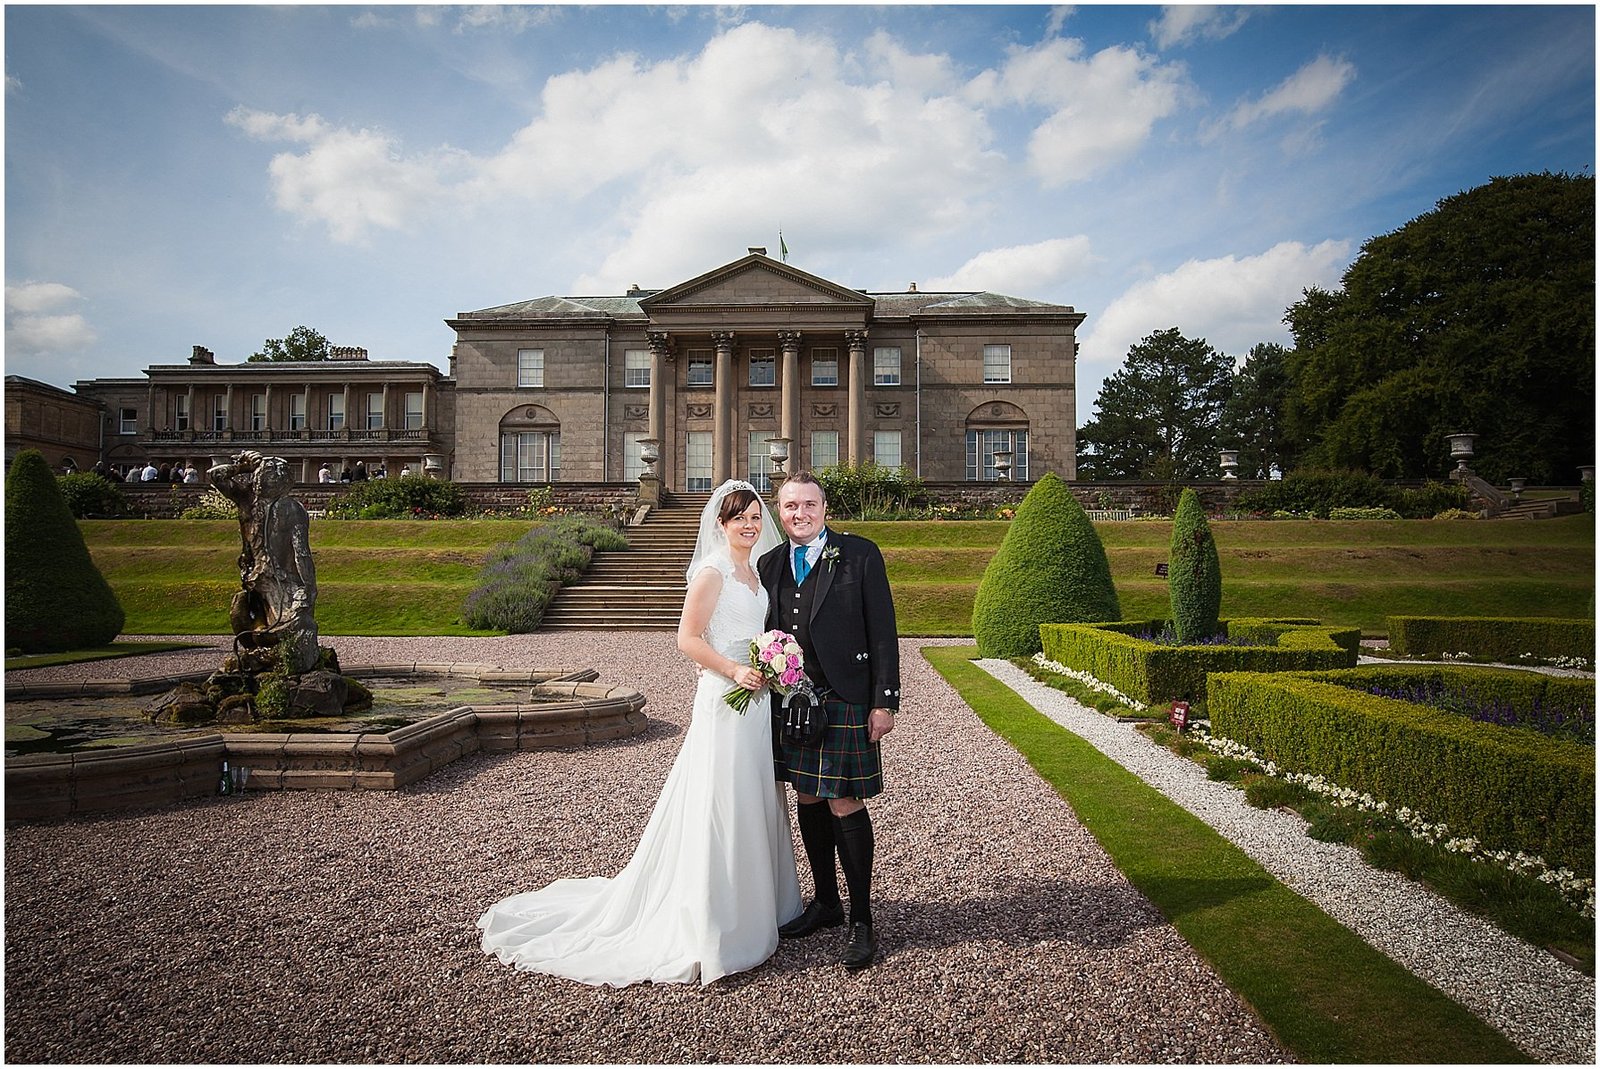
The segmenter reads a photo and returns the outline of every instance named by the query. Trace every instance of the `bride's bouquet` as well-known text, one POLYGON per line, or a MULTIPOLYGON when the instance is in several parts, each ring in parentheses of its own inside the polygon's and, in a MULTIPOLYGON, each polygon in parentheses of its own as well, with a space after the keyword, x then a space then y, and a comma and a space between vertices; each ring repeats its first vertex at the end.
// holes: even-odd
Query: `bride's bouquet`
MULTIPOLYGON (((757 636, 750 643, 750 665, 761 673, 771 688, 784 696, 798 690, 809 692, 811 688, 810 682, 803 670, 803 654, 798 642, 791 634, 775 629, 757 636)), ((756 692, 741 686, 732 689, 724 695, 724 701, 742 715, 756 692)))

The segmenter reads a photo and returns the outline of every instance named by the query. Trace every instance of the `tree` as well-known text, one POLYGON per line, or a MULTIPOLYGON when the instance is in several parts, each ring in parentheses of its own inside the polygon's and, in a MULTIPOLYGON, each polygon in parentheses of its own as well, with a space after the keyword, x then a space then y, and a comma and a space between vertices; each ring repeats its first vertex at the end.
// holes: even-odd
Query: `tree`
POLYGON ((1031 655, 1041 650, 1040 623, 1120 621, 1121 611, 1103 545, 1086 514, 1060 477, 1047 472, 1023 498, 1000 546, 984 571, 974 603, 973 630, 981 656, 1006 658, 1031 655))
POLYGON ((1311 289, 1284 316, 1297 343, 1288 363, 1291 385, 1285 403, 1286 429, 1306 446, 1301 461, 1318 467, 1362 469, 1385 477, 1439 477, 1451 467, 1446 435, 1457 430, 1479 434, 1473 468, 1494 482, 1521 475, 1533 482, 1573 482, 1578 465, 1592 463, 1594 452, 1595 256, 1594 225, 1595 189, 1593 176, 1543 173, 1503 177, 1446 199, 1396 231, 1368 240, 1334 292, 1311 289))
POLYGON ((1202 339, 1185 339, 1176 327, 1151 334, 1130 349, 1125 365, 1103 383, 1096 404, 1097 414, 1079 431, 1079 476, 1092 479, 1159 479, 1167 482, 1215 475, 1218 428, 1231 388, 1232 361, 1202 339))
POLYGON ((1282 345, 1264 342, 1252 348, 1243 365, 1234 373, 1231 394, 1224 408, 1219 435, 1219 447, 1239 449, 1239 476, 1246 478, 1267 478, 1274 468, 1283 473, 1293 469, 1298 453, 1297 443, 1289 434, 1284 422, 1284 408, 1291 382, 1288 371, 1289 353, 1282 345))
POLYGON ((120 633, 125 619, 120 603, 95 564, 51 470, 39 450, 23 450, 13 462, 6 483, 5 531, 6 581, 5 626, 7 647, 29 652, 55 652, 108 645, 120 633))
POLYGON ((1173 628, 1180 643, 1191 644, 1209 638, 1218 633, 1222 586, 1218 551, 1198 495, 1193 488, 1185 488, 1182 493, 1175 513, 1169 548, 1169 597, 1173 628))
POLYGON ((331 347, 326 337, 314 329, 304 326, 297 326, 283 339, 266 339, 262 351, 249 356, 248 362, 324 361, 331 358, 331 347))

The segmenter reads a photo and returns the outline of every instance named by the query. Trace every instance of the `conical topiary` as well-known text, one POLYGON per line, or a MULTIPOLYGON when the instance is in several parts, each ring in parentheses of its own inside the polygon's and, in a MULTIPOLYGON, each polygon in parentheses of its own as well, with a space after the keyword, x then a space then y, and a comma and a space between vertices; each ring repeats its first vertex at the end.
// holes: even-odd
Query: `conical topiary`
POLYGON ((1222 590, 1219 558, 1213 537, 1197 493, 1190 487, 1182 492, 1175 514, 1169 550, 1169 591, 1172 622, 1179 643, 1189 643, 1211 637, 1218 632, 1222 590))
POLYGON ((1028 656, 1041 650, 1040 623, 1120 621, 1120 607, 1104 548, 1088 517, 1062 480, 1048 472, 1025 496, 1000 547, 986 569, 977 592, 972 624, 981 657, 1005 658, 1028 656))
POLYGON ((5 627, 7 647, 29 652, 53 652, 107 645, 118 636, 124 623, 124 613, 115 595, 93 561, 77 525, 47 463, 38 450, 24 450, 14 460, 7 479, 5 527, 6 581, 5 627))

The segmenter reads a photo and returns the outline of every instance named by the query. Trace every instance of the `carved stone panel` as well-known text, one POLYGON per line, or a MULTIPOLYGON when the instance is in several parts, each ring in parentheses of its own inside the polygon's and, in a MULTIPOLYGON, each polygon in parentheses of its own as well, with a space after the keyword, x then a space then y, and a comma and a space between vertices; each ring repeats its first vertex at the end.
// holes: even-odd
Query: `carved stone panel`
POLYGON ((687 407, 687 416, 691 419, 707 419, 711 418, 713 410, 713 405, 709 403, 690 403, 687 407))
POLYGON ((770 402, 753 402, 748 405, 748 414, 750 419, 763 419, 772 417, 774 410, 774 404, 770 402))
POLYGON ((838 404, 833 402, 825 403, 818 402, 812 404, 812 414, 814 417, 827 418, 835 418, 838 414, 838 404))
POLYGON ((875 413, 877 418, 899 418, 901 406, 899 402, 892 402, 890 403, 877 403, 875 406, 875 413))
POLYGON ((625 421, 634 422, 645 421, 648 417, 648 406, 643 404, 624 404, 623 415, 625 421))

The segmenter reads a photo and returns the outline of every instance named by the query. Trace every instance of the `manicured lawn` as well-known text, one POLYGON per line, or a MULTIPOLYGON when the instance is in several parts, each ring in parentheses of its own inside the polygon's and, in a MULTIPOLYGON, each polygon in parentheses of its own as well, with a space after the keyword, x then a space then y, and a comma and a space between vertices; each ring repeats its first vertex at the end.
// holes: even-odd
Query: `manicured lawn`
POLYGON ((4 668, 8 670, 45 667, 105 659, 115 659, 159 652, 195 648, 192 644, 168 642, 122 642, 114 645, 57 653, 22 655, 6 658, 4 668))
POLYGON ((1148 897, 1299 1060, 1316 1063, 1499 1063, 1530 1060, 1503 1036, 1434 987, 1423 982, 1276 880, 1241 850, 1077 736, 1061 728, 971 662, 972 648, 946 647, 925 649, 924 654, 991 729, 1016 747, 1069 804, 1131 882, 1148 897))

